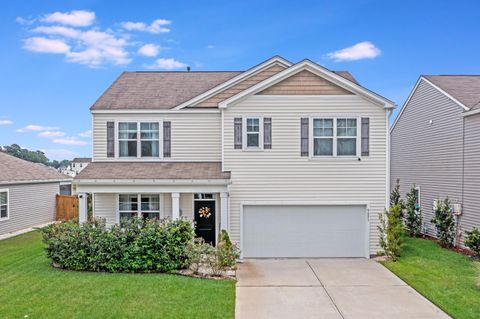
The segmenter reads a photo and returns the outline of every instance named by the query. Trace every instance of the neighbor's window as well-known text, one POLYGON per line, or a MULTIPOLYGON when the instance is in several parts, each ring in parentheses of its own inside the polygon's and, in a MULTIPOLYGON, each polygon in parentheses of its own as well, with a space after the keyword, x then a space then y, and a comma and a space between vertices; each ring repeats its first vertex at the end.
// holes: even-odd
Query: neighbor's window
POLYGON ((421 188, 417 187, 415 189, 415 199, 416 199, 415 203, 415 207, 416 209, 420 209, 420 189, 421 188))
POLYGON ((247 148, 251 147, 253 148, 260 147, 260 119, 258 118, 247 118, 246 121, 246 132, 247 148))
POLYGON ((119 133, 118 137, 119 141, 119 157, 137 157, 137 123, 131 122, 133 123, 119 123, 119 133))
POLYGON ((119 210, 120 220, 127 218, 142 217, 148 219, 156 218, 159 219, 160 217, 160 203, 159 194, 119 194, 119 210))
POLYGON ((313 118, 313 156, 353 156, 357 155, 357 118, 313 118))
POLYGON ((132 122, 124 122, 119 124, 118 132, 119 148, 119 157, 159 157, 160 143, 160 124, 157 122, 144 122, 140 123, 132 122))
POLYGON ((9 217, 8 206, 8 191, 0 191, 0 219, 6 219, 9 217))

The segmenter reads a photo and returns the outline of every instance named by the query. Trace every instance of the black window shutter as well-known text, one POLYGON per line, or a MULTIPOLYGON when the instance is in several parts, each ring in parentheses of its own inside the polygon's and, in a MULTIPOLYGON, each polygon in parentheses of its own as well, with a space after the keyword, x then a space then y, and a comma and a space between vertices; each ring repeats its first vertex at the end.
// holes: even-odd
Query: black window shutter
POLYGON ((234 149, 242 149, 242 118, 234 118, 234 149))
POLYGON ((301 118, 301 156, 309 156, 309 119, 307 118, 301 118))
POLYGON ((264 127, 264 149, 272 149, 272 119, 270 118, 265 118, 263 119, 264 127))
POLYGON ((164 121, 163 124, 163 157, 167 157, 170 158, 171 156, 171 122, 169 121, 164 121))
POLYGON ((107 157, 114 157, 115 155, 115 122, 111 121, 108 121, 107 124, 107 157))
POLYGON ((361 155, 364 156, 369 156, 369 118, 361 118, 361 155))

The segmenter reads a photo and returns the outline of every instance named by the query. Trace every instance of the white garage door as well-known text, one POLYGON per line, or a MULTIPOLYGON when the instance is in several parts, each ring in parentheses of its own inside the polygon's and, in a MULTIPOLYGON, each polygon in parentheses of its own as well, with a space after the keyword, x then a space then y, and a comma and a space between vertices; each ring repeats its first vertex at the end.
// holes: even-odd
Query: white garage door
POLYGON ((256 205, 243 207, 243 238, 242 243, 243 257, 247 258, 264 257, 367 257, 367 219, 366 206, 360 205, 336 206, 293 206, 256 205))

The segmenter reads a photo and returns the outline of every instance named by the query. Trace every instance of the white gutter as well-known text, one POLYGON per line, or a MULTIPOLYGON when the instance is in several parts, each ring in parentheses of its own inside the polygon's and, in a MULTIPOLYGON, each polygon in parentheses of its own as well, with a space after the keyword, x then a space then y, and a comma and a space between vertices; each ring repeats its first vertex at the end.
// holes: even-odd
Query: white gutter
POLYGON ((51 180, 16 180, 0 181, 0 185, 4 185, 23 184, 27 184, 46 183, 65 182, 73 182, 73 179, 53 179, 51 180))
POLYGON ((199 185, 228 185, 232 182, 228 179, 76 179, 73 184, 82 185, 159 185, 157 186, 163 185, 167 186, 176 185, 180 186, 199 185))

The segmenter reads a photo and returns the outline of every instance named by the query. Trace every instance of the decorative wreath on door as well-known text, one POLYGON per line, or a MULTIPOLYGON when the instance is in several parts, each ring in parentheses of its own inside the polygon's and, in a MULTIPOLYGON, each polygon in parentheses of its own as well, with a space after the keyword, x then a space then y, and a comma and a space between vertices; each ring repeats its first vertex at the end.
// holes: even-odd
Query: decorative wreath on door
POLYGON ((211 212, 210 208, 206 207, 201 207, 199 210, 199 216, 203 218, 209 218, 211 216, 211 212))

